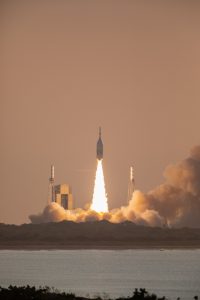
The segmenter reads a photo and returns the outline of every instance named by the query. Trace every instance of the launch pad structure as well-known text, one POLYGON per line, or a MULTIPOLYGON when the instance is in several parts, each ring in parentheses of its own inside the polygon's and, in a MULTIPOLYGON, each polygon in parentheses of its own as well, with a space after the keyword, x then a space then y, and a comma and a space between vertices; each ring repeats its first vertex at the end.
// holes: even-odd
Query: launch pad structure
POLYGON ((129 179, 128 186, 128 197, 127 202, 129 202, 132 198, 135 187, 135 183, 134 176, 133 166, 131 166, 130 169, 129 179))
POLYGON ((54 182, 54 178, 55 174, 54 171, 54 167, 55 166, 51 165, 51 174, 49 180, 49 184, 48 199, 48 204, 50 204, 50 203, 55 201, 55 197, 54 182))
POLYGON ((55 203, 56 203, 63 207, 64 209, 68 210, 72 210, 73 208, 73 202, 74 204, 71 188, 68 183, 55 185, 55 169, 53 165, 51 165, 51 174, 49 180, 48 202, 48 204, 55 203))

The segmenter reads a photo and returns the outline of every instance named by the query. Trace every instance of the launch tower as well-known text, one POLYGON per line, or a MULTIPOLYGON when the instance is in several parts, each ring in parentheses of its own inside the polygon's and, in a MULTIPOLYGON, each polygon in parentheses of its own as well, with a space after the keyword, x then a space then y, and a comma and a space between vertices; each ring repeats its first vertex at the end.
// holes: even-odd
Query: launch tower
POLYGON ((135 183, 134 176, 133 168, 131 165, 130 170, 129 180, 128 187, 128 200, 127 198, 128 202, 132 199, 132 197, 135 187, 135 183))
POLYGON ((51 165, 51 174, 49 180, 49 189, 48 200, 48 204, 50 204, 50 203, 55 201, 55 197, 54 182, 54 167, 55 166, 51 165))

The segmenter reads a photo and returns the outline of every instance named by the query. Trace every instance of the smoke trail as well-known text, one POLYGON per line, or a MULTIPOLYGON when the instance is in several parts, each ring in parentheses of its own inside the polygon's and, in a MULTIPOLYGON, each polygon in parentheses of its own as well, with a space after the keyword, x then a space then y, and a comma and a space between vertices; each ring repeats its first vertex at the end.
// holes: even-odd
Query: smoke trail
POLYGON ((169 165, 164 172, 165 182, 151 191, 145 194, 140 191, 135 191, 131 200, 127 206, 123 206, 106 213, 101 214, 91 210, 87 210, 77 209, 73 211, 67 211, 55 203, 48 205, 41 214, 30 216, 31 222, 36 223, 53 221, 70 220, 80 222, 95 220, 100 220, 104 219, 114 223, 118 223, 127 220, 140 224, 151 226, 162 226, 164 225, 176 227, 181 227, 185 226, 190 227, 200 227, 200 146, 197 146, 191 149, 190 154, 188 158, 174 165, 169 165))

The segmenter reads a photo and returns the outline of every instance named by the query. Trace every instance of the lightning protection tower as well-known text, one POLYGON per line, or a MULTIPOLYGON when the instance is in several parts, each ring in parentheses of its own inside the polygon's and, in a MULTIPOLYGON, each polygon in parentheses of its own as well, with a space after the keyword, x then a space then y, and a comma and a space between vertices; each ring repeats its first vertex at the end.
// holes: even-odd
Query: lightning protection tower
POLYGON ((49 179, 49 187, 48 200, 48 204, 49 204, 55 201, 55 196, 54 181, 54 167, 55 166, 51 165, 51 175, 49 179))
POLYGON ((130 172, 128 186, 128 200, 127 198, 128 202, 132 199, 132 197, 135 187, 135 182, 134 177, 133 168, 131 165, 130 170, 130 172))

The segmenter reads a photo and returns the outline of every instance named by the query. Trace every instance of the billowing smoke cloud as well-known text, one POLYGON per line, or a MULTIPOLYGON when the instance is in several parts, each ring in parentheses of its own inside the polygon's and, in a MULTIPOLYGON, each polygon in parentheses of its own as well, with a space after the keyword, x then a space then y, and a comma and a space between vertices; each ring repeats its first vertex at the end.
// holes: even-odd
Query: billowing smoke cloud
POLYGON ((79 222, 108 219, 110 222, 117 223, 128 220, 140 224, 152 226, 167 226, 180 227, 184 226, 193 227, 200 227, 200 146, 196 146, 190 150, 190 156, 186 159, 174 165, 169 165, 164 171, 165 182, 151 191, 145 194, 140 191, 135 191, 131 200, 127 206, 123 206, 106 213, 99 213, 89 210, 77 209, 73 211, 67 211, 57 204, 53 203, 45 207, 44 211, 38 215, 31 215, 30 220, 34 223, 68 220, 79 222))

